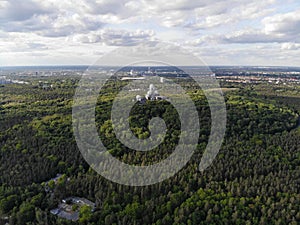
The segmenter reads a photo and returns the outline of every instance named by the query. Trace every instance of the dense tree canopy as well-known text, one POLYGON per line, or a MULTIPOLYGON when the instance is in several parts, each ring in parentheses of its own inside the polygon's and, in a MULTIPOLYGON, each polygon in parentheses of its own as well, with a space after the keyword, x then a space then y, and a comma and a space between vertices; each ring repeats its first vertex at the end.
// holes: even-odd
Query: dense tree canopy
MULTIPOLYGON (((31 80, 29 85, 9 84, 0 87, 0 224, 7 222, 13 224, 157 224, 300 224, 300 218, 300 132, 299 127, 300 102, 299 87, 267 84, 222 84, 226 101, 228 120, 226 134, 221 150, 211 166, 201 174, 198 170, 198 165, 206 145, 210 130, 210 112, 205 96, 185 79, 179 80, 195 102, 199 116, 201 128, 197 150, 188 164, 175 176, 155 185, 140 187, 129 187, 110 182, 93 171, 82 157, 74 139, 72 127, 72 99, 78 79, 69 77, 62 82, 60 78, 53 78, 48 81, 54 83, 53 88, 44 90, 35 78, 31 80), (80 218, 78 222, 67 221, 50 214, 50 210, 56 207, 61 199, 71 196, 85 197, 97 203, 94 213, 87 207, 80 208, 80 218), (48 182, 50 192, 45 189, 46 182, 58 174, 65 174, 56 182, 48 182)), ((150 135, 148 127, 149 119, 157 115, 165 120, 168 130, 162 144, 152 151, 143 153, 129 149, 117 140, 114 133, 109 112, 116 92, 126 83, 119 81, 112 81, 106 85, 105 94, 100 95, 96 110, 96 119, 99 135, 111 154, 126 163, 140 165, 156 163, 170 155, 176 146, 180 132, 180 123, 176 109, 166 101, 148 102, 144 105, 136 104, 132 110, 130 117, 131 129, 137 137, 143 139, 150 135)))

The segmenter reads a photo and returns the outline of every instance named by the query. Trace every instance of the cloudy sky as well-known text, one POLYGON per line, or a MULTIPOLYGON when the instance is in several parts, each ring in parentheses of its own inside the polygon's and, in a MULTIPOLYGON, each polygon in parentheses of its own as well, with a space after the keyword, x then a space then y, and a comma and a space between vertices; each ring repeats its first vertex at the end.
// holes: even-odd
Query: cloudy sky
POLYGON ((300 0, 294 0, 164 0, 139 0, 135 1, 117 0, 0 0, 0 66, 17 65, 87 65, 91 64, 104 54, 120 46, 132 46, 142 41, 164 41, 177 44, 193 52, 209 65, 250 65, 273 66, 300 66, 300 0))

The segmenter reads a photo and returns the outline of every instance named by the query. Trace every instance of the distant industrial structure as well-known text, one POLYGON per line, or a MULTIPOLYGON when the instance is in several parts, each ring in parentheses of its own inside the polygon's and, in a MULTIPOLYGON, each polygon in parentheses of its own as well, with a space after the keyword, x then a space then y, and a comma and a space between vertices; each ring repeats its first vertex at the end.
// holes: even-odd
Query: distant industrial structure
POLYGON ((141 102, 139 103, 144 103, 148 100, 152 101, 159 100, 166 100, 167 98, 167 97, 159 95, 158 91, 157 90, 153 84, 150 84, 149 89, 144 97, 143 97, 139 95, 136 96, 136 101, 141 102))
POLYGON ((30 83, 25 81, 19 80, 8 79, 6 76, 0 76, 0 85, 9 84, 28 84, 30 83))
POLYGON ((6 76, 0 76, 0 83, 1 85, 4 84, 8 84, 13 82, 11 80, 6 78, 6 76))
POLYGON ((78 197, 70 197, 68 198, 62 200, 62 201, 57 208, 50 210, 50 213, 57 216, 65 219, 74 221, 78 221, 79 217, 79 211, 81 207, 85 205, 90 207, 92 213, 93 212, 94 212, 96 206, 95 203, 92 202, 87 199, 78 197))

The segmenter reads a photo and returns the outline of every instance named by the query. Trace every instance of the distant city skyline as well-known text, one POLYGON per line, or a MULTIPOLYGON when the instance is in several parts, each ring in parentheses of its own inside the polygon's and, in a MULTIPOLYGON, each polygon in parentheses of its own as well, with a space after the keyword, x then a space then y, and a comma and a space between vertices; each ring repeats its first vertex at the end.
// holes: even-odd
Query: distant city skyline
POLYGON ((170 42, 188 49, 202 59, 207 65, 238 66, 289 66, 300 67, 300 2, 296 0, 260 0, 213 0, 200 1, 180 0, 169 1, 149 0, 128 1, 124 0, 67 0, 63 1, 53 0, 42 1, 32 0, 19 0, 9 1, 1 0, 0 5, 0 67, 7 66, 71 65, 89 65, 93 63, 106 53, 120 46, 131 46, 142 41, 159 41, 170 42))

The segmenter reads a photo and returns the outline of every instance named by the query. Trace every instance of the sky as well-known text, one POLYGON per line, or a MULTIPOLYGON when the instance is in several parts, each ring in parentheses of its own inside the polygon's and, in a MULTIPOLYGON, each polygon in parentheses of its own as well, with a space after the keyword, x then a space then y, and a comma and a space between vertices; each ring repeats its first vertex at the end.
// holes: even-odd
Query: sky
POLYGON ((141 42, 153 41, 173 43, 188 50, 200 58, 206 65, 267 66, 300 66, 300 0, 226 0, 139 0, 135 1, 117 0, 0 0, 0 66, 53 65, 90 65, 109 52, 121 46, 134 46, 141 42))

